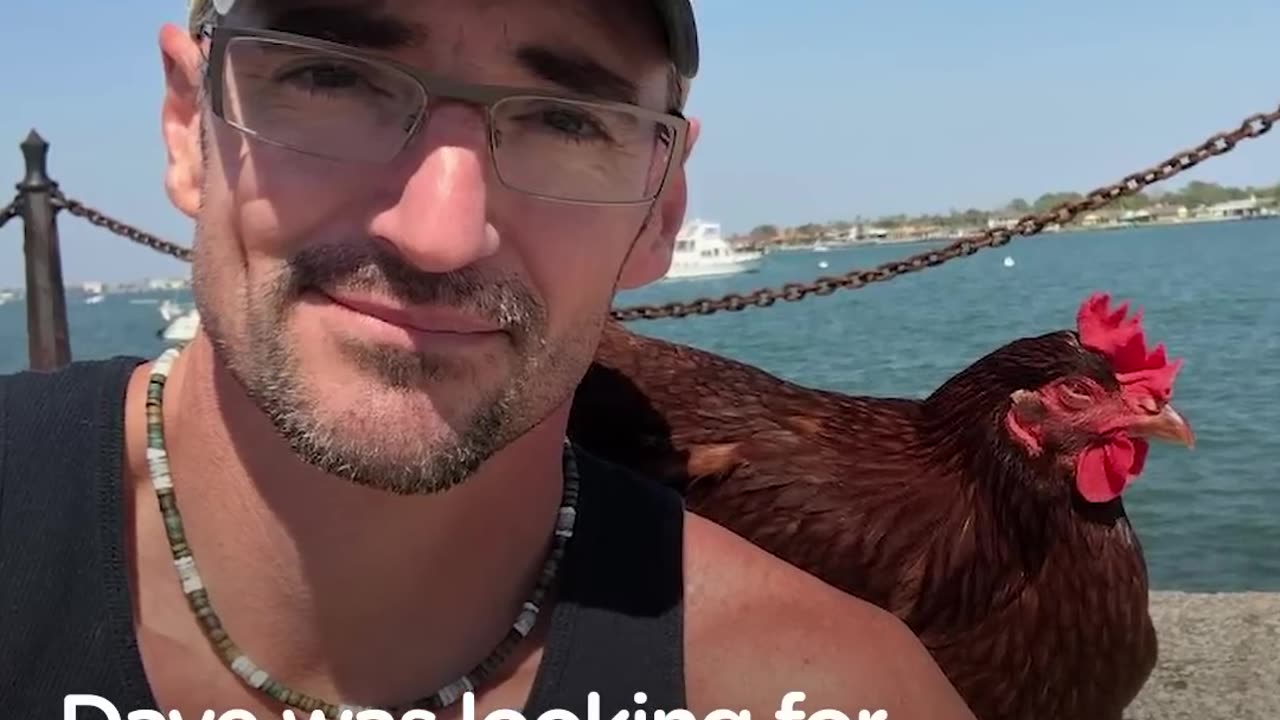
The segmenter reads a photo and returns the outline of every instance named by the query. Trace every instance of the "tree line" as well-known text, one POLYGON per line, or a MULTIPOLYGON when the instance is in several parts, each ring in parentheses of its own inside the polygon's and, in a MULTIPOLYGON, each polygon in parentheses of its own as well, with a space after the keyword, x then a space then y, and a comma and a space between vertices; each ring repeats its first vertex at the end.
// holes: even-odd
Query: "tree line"
MULTIPOLYGON (((1032 201, 1017 197, 1004 206, 994 210, 968 209, 951 211, 945 214, 891 215, 868 219, 859 217, 852 221, 846 220, 831 221, 825 224, 810 223, 790 229, 788 234, 801 237, 814 237, 827 233, 845 233, 856 225, 890 230, 907 226, 925 226, 949 228, 984 226, 992 218, 1015 218, 1048 210, 1063 202, 1082 198, 1083 194, 1076 192, 1053 192, 1043 194, 1032 201)), ((1255 197, 1261 202, 1280 203, 1280 185, 1235 187, 1210 182, 1192 181, 1179 189, 1164 191, 1150 191, 1116 199, 1099 213, 1114 214, 1132 211, 1185 207, 1190 211, 1224 202, 1255 197)), ((783 234, 776 225, 766 224, 755 227, 747 236, 761 240, 773 239, 783 234)))

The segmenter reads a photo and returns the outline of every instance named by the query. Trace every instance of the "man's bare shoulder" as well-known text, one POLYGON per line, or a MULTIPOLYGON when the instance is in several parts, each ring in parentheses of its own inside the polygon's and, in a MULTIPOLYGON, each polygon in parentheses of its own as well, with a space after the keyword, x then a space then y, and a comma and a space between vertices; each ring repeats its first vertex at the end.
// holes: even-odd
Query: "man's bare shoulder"
MULTIPOLYGON (((804 692, 792 705, 810 716, 824 708, 836 709, 855 720, 863 709, 879 720, 898 720, 907 718, 972 719, 971 713, 916 637, 894 616, 830 586, 758 548, 734 534, 697 516, 687 513, 685 538, 686 588, 686 671, 690 709, 703 715, 713 709, 749 710, 753 718, 772 718, 788 692, 804 692)), ((825 720, 839 720, 839 716, 826 715, 825 720)))

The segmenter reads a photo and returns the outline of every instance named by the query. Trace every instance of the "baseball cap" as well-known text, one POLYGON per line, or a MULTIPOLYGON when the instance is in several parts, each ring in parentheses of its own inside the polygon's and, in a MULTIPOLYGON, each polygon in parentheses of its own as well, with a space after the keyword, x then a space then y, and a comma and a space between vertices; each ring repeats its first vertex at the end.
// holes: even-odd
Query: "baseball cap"
MULTIPOLYGON (((699 49, 696 24, 691 0, 652 0, 665 31, 670 57, 678 72, 687 79, 696 76, 699 65, 699 49)), ((230 11, 236 0, 189 0, 189 15, 193 23, 211 9, 219 15, 224 15, 230 11)))

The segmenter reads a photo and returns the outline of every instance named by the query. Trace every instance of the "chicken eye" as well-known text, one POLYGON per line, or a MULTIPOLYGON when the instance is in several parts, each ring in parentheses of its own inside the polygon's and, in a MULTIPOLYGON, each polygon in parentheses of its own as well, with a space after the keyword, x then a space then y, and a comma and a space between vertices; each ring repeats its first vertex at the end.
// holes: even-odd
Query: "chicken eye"
POLYGON ((1090 404, 1093 399, 1086 389, 1077 384, 1064 384, 1060 389, 1060 395, 1065 405, 1072 409, 1082 409, 1090 404))
POLYGON ((1153 415, 1160 412, 1160 402, 1154 397, 1148 395, 1140 398, 1137 403, 1138 407, 1145 412, 1153 415))

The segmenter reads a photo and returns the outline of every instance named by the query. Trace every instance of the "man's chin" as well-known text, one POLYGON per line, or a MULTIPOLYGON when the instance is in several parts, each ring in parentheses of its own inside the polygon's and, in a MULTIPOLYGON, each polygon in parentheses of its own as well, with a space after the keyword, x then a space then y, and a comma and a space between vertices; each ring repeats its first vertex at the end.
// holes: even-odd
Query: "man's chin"
POLYGON ((325 472, 366 487, 402 494, 435 494, 459 484, 495 451, 506 426, 505 407, 498 403, 476 403, 476 396, 461 388, 438 393, 418 388, 389 388, 379 381, 364 379, 325 391, 323 384, 301 391, 287 410, 272 415, 276 429, 304 462, 325 472), (455 404, 447 404, 440 394, 450 395, 455 404))
POLYGON ((318 369, 297 391, 306 395, 305 402, 313 414, 351 433, 367 427, 367 441, 376 443, 376 436, 398 428, 410 436, 447 439, 463 433, 497 394, 488 387, 499 379, 473 368, 460 368, 435 363, 428 359, 419 358, 401 363, 389 363, 382 359, 368 363, 350 362, 318 369))
POLYGON ((495 350, 417 350, 333 328, 295 321, 275 324, 280 331, 244 348, 241 380, 282 437, 307 464, 360 485, 402 494, 433 494, 460 483, 522 427, 520 418, 527 409, 523 383, 514 380, 510 345, 502 344, 495 350))

